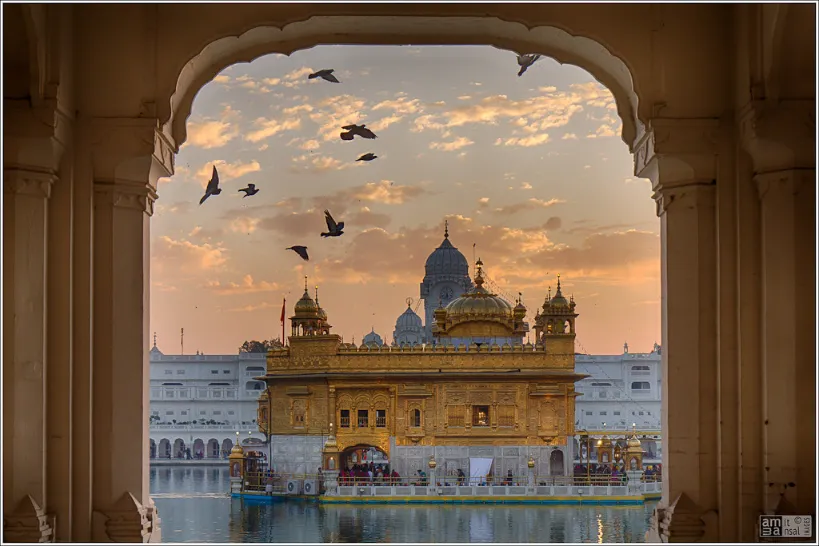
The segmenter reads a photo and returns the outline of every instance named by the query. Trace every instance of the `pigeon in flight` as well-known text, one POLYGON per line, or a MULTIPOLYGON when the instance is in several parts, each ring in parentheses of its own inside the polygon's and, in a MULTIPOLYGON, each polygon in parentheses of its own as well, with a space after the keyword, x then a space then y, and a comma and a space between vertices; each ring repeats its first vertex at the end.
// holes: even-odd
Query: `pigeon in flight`
POLYGON ((518 73, 519 77, 523 75, 529 67, 530 67, 542 56, 539 54, 528 54, 524 55, 518 55, 517 60, 520 67, 521 67, 518 73))
POLYGON ((309 79, 321 78, 329 82, 334 83, 340 83, 340 81, 333 75, 334 69, 323 69, 309 75, 308 78, 309 79))
POLYGON ((328 228, 328 232, 324 233, 320 233, 322 237, 335 237, 339 236, 343 234, 344 222, 336 223, 328 210, 324 210, 325 217, 328 228))
POLYGON ((241 192, 245 192, 244 198, 249 197, 247 196, 252 196, 259 192, 261 190, 256 189, 255 184, 250 183, 249 182, 248 187, 239 189, 238 191, 241 192))
POLYGON ((219 177, 215 165, 213 166, 212 177, 210 181, 209 181, 206 189, 205 194, 201 199, 199 203, 201 205, 207 200, 209 196, 214 195, 218 195, 221 193, 222 189, 218 187, 219 181, 219 177))
POLYGON ((309 261, 309 257, 307 251, 307 247, 303 246, 294 246, 286 248, 286 250, 292 250, 298 254, 303 260, 308 261, 309 261))
POLYGON ((366 161, 368 162, 373 160, 377 158, 378 156, 372 153, 366 153, 357 159, 356 161, 366 161))
POLYGON ((359 136, 366 139, 374 139, 378 137, 371 130, 366 128, 366 124, 358 125, 353 124, 342 127, 347 132, 340 135, 342 140, 353 140, 354 136, 359 136))

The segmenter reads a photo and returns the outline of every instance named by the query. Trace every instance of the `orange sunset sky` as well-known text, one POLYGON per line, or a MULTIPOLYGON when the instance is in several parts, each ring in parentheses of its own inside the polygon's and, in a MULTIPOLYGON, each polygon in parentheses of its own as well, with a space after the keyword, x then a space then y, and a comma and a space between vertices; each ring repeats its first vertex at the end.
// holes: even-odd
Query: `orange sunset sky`
POLYGON ((303 291, 303 277, 307 274, 312 295, 314 285, 335 332, 357 342, 373 327, 388 343, 408 296, 417 301, 427 256, 442 242, 445 218, 449 223, 450 240, 473 264, 473 243, 493 287, 512 298, 522 291, 530 323, 559 272, 565 295, 573 294, 577 304, 579 350, 593 354, 619 354, 627 341, 631 352, 648 352, 660 337, 660 228, 648 181, 633 177, 632 158, 620 137, 621 126, 612 95, 584 70, 543 57, 520 78, 515 53, 484 46, 453 47, 322 46, 288 55, 271 55, 226 69, 198 93, 188 125, 188 140, 177 155, 175 176, 160 180, 151 236, 151 327, 164 354, 180 353, 180 328, 185 328, 185 353, 235 354, 244 340, 280 337, 282 298, 287 297, 287 317, 303 291), (376 140, 341 141, 340 126, 363 122, 379 136, 376 140), (322 239, 324 208, 346 224, 343 237, 322 239), (220 171, 223 192, 198 205, 214 163, 220 171), (306 79, 309 72, 333 67, 340 84, 306 79), (312 259, 306 263, 285 246, 307 245, 312 259), (238 189, 254 182, 261 192, 244 200, 238 189), (380 156, 370 163, 354 161, 368 151, 380 156))

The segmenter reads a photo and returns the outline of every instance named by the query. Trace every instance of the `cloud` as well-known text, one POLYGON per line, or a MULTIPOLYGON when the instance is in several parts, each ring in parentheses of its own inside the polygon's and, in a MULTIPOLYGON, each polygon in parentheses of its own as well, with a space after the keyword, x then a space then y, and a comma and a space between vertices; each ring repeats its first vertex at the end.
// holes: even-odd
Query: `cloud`
POLYGON ((203 188, 206 188, 212 174, 212 169, 215 164, 219 175, 220 182, 239 178, 247 174, 260 171, 262 166, 255 160, 245 163, 239 160, 233 163, 228 163, 224 160, 219 159, 205 164, 198 170, 196 174, 203 188))
POLYGON ((232 220, 229 226, 232 231, 238 233, 251 233, 255 231, 261 219, 258 218, 245 217, 239 217, 232 220))
POLYGON ((168 292, 177 291, 177 286, 169 285, 159 281, 154 281, 150 284, 154 287, 159 291, 164 292, 168 292))
POLYGON ((225 255, 226 249, 220 246, 216 246, 206 243, 198 245, 187 240, 175 240, 167 236, 160 236, 152 246, 153 254, 152 258, 171 268, 177 268, 188 269, 192 267, 202 269, 215 269, 225 264, 227 260, 225 255))
POLYGON ((612 278, 611 281, 629 282, 629 274, 635 275, 632 281, 643 280, 647 277, 655 277, 659 274, 660 250, 660 239, 656 233, 632 229, 611 233, 595 233, 588 236, 579 247, 565 245, 553 247, 545 251, 525 258, 526 263, 542 268, 547 271, 565 273, 575 277, 615 277, 619 275, 620 279, 612 278))
POLYGON ((262 302, 257 304, 250 304, 243 306, 235 308, 228 309, 227 311, 232 312, 251 312, 255 311, 268 309, 273 308, 279 308, 278 303, 262 302))
POLYGON ((309 116, 312 121, 319 125, 318 134, 324 141, 338 139, 342 127, 351 124, 359 124, 363 119, 362 113, 366 104, 365 100, 354 96, 345 94, 327 98, 319 102, 309 116))
POLYGON ((188 239, 195 238, 201 240, 207 240, 219 237, 223 234, 223 230, 219 228, 203 228, 202 226, 196 225, 188 234, 188 239))
POLYGON ((214 292, 219 295, 238 295, 263 292, 277 291, 281 289, 280 285, 275 282, 262 281, 256 282, 249 273, 243 277, 241 283, 229 282, 224 284, 218 281, 210 281, 203 286, 207 289, 214 292))
POLYGON ((362 163, 350 162, 343 162, 332 157, 319 155, 307 155, 305 154, 291 159, 292 163, 289 169, 292 172, 297 174, 304 173, 320 174, 335 170, 336 171, 358 166, 362 163))
POLYGON ((261 117, 255 120, 254 123, 256 130, 252 131, 245 136, 245 140, 255 143, 268 138, 285 131, 299 129, 301 126, 301 118, 292 118, 283 120, 273 119, 268 119, 261 117))
POLYGON ((550 217, 544 225, 543 227, 548 231, 552 231, 560 229, 562 225, 562 219, 559 217, 550 217))
POLYGON ((201 121, 189 121, 187 127, 187 137, 186 144, 206 149, 222 147, 239 135, 239 127, 236 122, 240 114, 227 105, 218 119, 205 119, 201 121))
POLYGON ((577 140, 578 138, 576 134, 572 133, 565 133, 562 137, 563 140, 577 140))
POLYGON ((213 80, 213 81, 217 83, 226 84, 226 83, 230 82, 231 78, 229 76, 222 74, 215 76, 213 80))
POLYGON ((521 189, 524 190, 529 190, 533 189, 533 187, 530 183, 526 182, 523 182, 521 185, 521 189))
POLYGON ((509 205, 507 205, 494 209, 495 213, 503 215, 509 215, 528 210, 534 210, 540 208, 547 208, 559 204, 565 203, 567 201, 561 199, 553 198, 547 201, 535 198, 531 198, 526 201, 509 205))
POLYGON ((550 137, 548 133, 542 133, 537 135, 533 135, 528 137, 513 137, 505 139, 499 139, 494 143, 497 145, 503 144, 505 146, 513 146, 530 147, 546 143, 549 141, 550 137))
POLYGON ((389 180, 383 180, 340 190, 330 195, 318 196, 308 199, 292 198, 281 201, 274 206, 264 205, 231 210, 227 212, 223 218, 230 221, 252 214, 261 218, 256 225, 258 229, 278 232, 283 235, 298 237, 317 233, 324 229, 325 225, 323 210, 329 209, 337 221, 345 221, 347 228, 387 227, 391 220, 389 215, 371 211, 366 204, 400 205, 424 194, 426 190, 420 186, 397 185, 389 180), (361 202, 365 202, 354 212, 350 212, 352 207, 361 202))
POLYGON ((430 149, 435 149, 448 152, 457 150, 475 143, 471 140, 464 137, 460 137, 451 142, 432 142, 428 145, 430 149))

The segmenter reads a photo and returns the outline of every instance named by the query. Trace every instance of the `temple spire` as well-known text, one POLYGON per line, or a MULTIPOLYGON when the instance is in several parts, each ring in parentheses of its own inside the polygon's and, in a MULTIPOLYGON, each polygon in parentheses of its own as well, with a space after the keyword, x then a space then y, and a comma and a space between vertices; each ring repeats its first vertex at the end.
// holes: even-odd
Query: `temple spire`
POLYGON ((156 332, 154 332, 153 337, 153 348, 155 348, 157 347, 157 343, 156 342, 157 336, 156 332))
POLYGON ((448 239, 449 234, 448 233, 448 220, 445 220, 445 239, 448 239))
POLYGON ((304 287, 305 293, 308 293, 308 278, 305 274, 304 279, 304 287))

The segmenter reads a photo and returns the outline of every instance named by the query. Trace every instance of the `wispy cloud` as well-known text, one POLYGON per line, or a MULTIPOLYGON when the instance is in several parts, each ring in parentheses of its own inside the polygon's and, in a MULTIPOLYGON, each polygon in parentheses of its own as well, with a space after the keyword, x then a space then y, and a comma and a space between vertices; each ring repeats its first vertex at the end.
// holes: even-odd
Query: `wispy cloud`
POLYGON ((277 291, 281 288, 279 284, 275 282, 261 281, 255 281, 251 275, 245 275, 240 283, 231 282, 223 283, 216 281, 209 281, 203 286, 208 290, 212 291, 219 295, 237 295, 264 292, 277 291))
POLYGON ((450 142, 431 142, 428 147, 431 149, 449 152, 450 151, 455 151, 467 146, 474 144, 475 142, 465 137, 460 137, 450 142))
POLYGON ((196 175, 200 182, 203 188, 206 188, 212 174, 212 169, 215 164, 219 175, 220 181, 225 181, 239 178, 250 173, 261 171, 261 167, 258 161, 254 160, 247 162, 242 162, 240 159, 230 164, 221 158, 205 164, 197 171, 196 175))
POLYGON ((541 208, 548 208, 558 204, 565 203, 565 200, 554 198, 547 200, 543 200, 535 198, 531 198, 526 201, 496 208, 493 212, 503 215, 509 215, 528 210, 533 210, 541 208))
POLYGON ((186 145, 194 146, 206 149, 218 148, 224 146, 239 134, 239 127, 238 122, 239 114, 228 105, 223 111, 219 119, 204 119, 200 121, 194 120, 188 122, 186 145))

